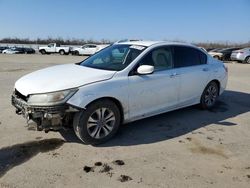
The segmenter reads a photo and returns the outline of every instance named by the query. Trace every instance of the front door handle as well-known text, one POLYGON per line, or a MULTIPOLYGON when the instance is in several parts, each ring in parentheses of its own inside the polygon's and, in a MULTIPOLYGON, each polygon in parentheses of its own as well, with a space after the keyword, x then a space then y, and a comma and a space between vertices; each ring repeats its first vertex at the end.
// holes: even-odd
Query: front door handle
POLYGON ((210 71, 208 70, 210 69, 206 68, 201 69, 205 72, 210 71))

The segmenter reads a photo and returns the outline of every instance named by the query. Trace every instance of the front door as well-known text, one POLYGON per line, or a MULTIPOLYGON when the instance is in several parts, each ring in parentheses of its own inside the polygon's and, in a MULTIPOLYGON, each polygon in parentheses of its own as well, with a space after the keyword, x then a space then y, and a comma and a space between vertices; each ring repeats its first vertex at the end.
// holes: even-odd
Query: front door
POLYGON ((178 102, 178 92, 180 84, 180 79, 179 75, 174 74, 172 52, 171 48, 167 47, 162 47, 153 50, 144 56, 138 64, 134 71, 129 77, 129 99, 130 119, 140 119, 141 117, 154 115, 175 108, 178 102), (152 74, 144 75, 138 75, 136 72, 136 68, 141 65, 150 65, 154 66, 155 70, 152 74))

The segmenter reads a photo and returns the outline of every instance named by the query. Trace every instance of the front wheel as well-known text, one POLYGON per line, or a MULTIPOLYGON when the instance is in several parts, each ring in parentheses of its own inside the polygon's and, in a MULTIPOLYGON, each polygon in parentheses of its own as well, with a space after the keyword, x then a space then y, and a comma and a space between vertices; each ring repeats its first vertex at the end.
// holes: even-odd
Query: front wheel
POLYGON ((201 98, 200 104, 203 109, 211 109, 215 104, 219 95, 219 88, 217 83, 213 81, 209 83, 204 90, 202 95, 201 98))
POLYGON ((75 115, 73 125, 75 133, 77 136, 83 143, 95 145, 103 143, 113 137, 118 130, 121 121, 121 117, 119 109, 115 103, 113 101, 105 99, 106 100, 101 100, 91 103, 86 109, 86 110, 79 112, 75 115))

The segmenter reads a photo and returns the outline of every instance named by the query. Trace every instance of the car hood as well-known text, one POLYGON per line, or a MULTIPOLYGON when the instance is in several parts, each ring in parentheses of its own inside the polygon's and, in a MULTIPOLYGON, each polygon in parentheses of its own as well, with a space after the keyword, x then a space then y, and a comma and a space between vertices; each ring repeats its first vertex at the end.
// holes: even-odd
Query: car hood
POLYGON ((106 80, 111 79, 115 73, 115 71, 109 71, 91 68, 74 64, 69 64, 65 65, 59 65, 47 68, 33 72, 22 77, 15 83, 15 89, 19 91, 22 94, 26 96, 30 94, 45 93, 63 90, 74 88, 92 83, 106 80))

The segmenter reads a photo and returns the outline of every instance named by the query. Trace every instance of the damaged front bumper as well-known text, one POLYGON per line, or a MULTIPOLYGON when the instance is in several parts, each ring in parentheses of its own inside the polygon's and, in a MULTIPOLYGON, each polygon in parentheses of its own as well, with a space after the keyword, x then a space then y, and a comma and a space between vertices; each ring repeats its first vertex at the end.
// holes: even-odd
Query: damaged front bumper
POLYGON ((19 115, 23 115, 23 117, 27 120, 28 124, 31 120, 36 123, 37 127, 37 130, 42 131, 43 129, 46 133, 47 132, 51 130, 56 131, 65 127, 66 126, 71 125, 71 122, 73 118, 74 113, 80 110, 75 107, 71 106, 65 103, 60 105, 52 106, 34 106, 28 105, 26 100, 22 97, 19 96, 14 92, 11 97, 11 101, 12 105, 16 108, 16 113, 19 115))

